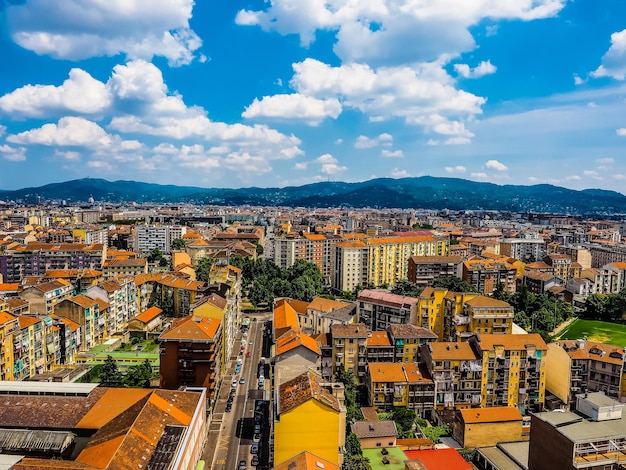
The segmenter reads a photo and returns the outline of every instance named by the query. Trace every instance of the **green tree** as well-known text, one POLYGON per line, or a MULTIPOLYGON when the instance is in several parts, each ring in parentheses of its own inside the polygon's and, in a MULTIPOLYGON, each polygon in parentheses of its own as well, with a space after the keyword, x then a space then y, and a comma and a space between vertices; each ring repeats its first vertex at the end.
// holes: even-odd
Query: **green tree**
POLYGON ((147 258, 150 263, 160 263, 162 259, 163 260, 167 262, 165 259, 163 252, 157 247, 154 247, 150 252, 147 257, 147 258))
POLYGON ((186 246, 185 241, 185 240, 181 238, 177 238, 173 240, 172 239, 171 248, 173 250, 184 250, 186 246))
POLYGON ((150 381, 154 375, 150 361, 147 359, 140 364, 129 367, 123 380, 124 386, 136 388, 148 388, 150 385, 150 381))
POLYGON ((344 459, 342 466, 342 470, 371 470, 372 468, 369 462, 369 459, 365 457, 361 454, 357 454, 355 455, 351 455, 344 459))
POLYGON ((122 386, 123 382, 123 374, 119 370, 116 362, 111 355, 108 355, 100 371, 100 385, 104 387, 118 387, 122 386))
POLYGON ((450 428, 446 425, 442 425, 438 426, 433 426, 425 427, 421 428, 422 431, 427 438, 436 443, 439 441, 440 437, 444 436, 448 436, 450 433, 450 428))
POLYGON ((210 282, 210 271, 215 261, 213 258, 205 257, 199 260, 195 268, 196 276, 196 280, 204 282, 210 282))
POLYGON ((346 454, 354 455, 358 455, 362 454, 362 451, 359 439, 352 431, 346 436, 345 449, 346 454))
POLYGON ((415 421, 417 416, 415 411, 405 407, 398 407, 393 410, 392 415, 392 419, 396 424, 401 432, 402 435, 407 435, 412 434, 415 421))
POLYGON ((404 296, 419 297, 422 291, 422 288, 418 286, 418 285, 407 280, 400 280, 391 288, 391 293, 404 296))
POLYGON ((435 288, 436 287, 444 288, 454 292, 478 292, 478 289, 474 286, 459 278, 455 276, 444 276, 436 279, 433 284, 435 288))

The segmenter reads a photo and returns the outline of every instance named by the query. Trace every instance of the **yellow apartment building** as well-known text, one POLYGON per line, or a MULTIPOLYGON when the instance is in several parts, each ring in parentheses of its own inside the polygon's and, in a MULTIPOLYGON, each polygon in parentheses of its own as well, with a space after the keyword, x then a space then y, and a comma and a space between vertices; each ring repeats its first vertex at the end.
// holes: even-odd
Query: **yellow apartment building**
POLYGON ((420 368, 416 363, 380 362, 367 365, 366 384, 371 405, 376 409, 390 411, 397 407, 404 407, 412 409, 421 417, 429 417, 434 404, 435 387, 433 382, 420 368))
POLYGON ((353 371, 355 379, 358 384, 363 384, 365 379, 367 359, 367 347, 368 332, 366 326, 360 322, 346 325, 338 324, 331 325, 332 350, 333 376, 336 376, 337 370, 341 369, 353 371))
POLYGON ((5 311, 0 311, 0 380, 14 380, 14 351, 13 336, 16 332, 20 332, 18 318, 5 311))
POLYGON ((462 310, 458 312, 458 304, 455 300, 454 306, 450 305, 450 313, 446 312, 444 320, 444 329, 450 341, 459 341, 466 340, 471 336, 475 334, 511 334, 514 314, 514 310, 512 306, 506 302, 489 297, 480 295, 476 295, 465 299, 462 304, 462 310))
POLYGON ((305 451, 309 452, 336 465, 343 463, 343 451, 345 444, 345 433, 346 425, 343 384, 324 383, 320 375, 310 369, 308 372, 284 383, 279 386, 276 406, 277 412, 274 423, 274 461, 281 463, 305 451))
POLYGON ((547 345, 539 334, 481 334, 470 337, 469 342, 477 352, 482 362, 481 407, 506 406, 517 407, 522 414, 543 410, 545 399, 546 369, 546 361, 547 345))
POLYGON ((482 361, 468 342, 435 342, 426 344, 421 347, 421 359, 433 380, 435 385, 435 408, 439 410, 450 409, 459 410, 479 406, 481 402, 482 372, 482 361))

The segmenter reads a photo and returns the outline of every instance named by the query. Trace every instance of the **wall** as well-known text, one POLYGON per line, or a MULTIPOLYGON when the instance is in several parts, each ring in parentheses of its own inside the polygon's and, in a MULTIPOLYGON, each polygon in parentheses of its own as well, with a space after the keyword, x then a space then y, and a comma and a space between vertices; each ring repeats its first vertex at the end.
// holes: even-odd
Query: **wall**
POLYGON ((545 358, 546 364, 546 389, 565 403, 569 401, 571 374, 571 360, 568 354, 562 347, 555 343, 548 343, 548 353, 545 358))

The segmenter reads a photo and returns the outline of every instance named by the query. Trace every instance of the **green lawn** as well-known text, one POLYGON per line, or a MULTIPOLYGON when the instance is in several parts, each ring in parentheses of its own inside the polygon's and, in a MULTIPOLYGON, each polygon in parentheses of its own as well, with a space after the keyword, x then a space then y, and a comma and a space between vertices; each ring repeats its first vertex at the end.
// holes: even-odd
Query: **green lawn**
POLYGON ((585 337, 589 340, 617 346, 622 346, 626 345, 626 325, 612 323, 594 320, 590 320, 576 319, 568 326, 561 331, 557 339, 582 339, 585 337))

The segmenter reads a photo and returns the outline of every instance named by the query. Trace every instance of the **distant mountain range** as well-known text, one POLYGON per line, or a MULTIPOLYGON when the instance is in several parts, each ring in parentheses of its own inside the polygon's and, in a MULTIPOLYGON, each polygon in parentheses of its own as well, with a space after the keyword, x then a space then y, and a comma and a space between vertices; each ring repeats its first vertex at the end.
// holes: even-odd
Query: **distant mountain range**
POLYGON ((578 191, 550 185, 500 185, 470 181, 461 179, 424 176, 398 179, 380 178, 357 183, 325 182, 281 188, 257 188, 225 189, 153 184, 130 181, 111 181, 89 178, 11 191, 0 190, 0 200, 34 203, 38 197, 43 201, 86 202, 91 196, 97 201, 117 203, 124 202, 196 203, 201 204, 312 207, 396 208, 474 210, 530 211, 545 213, 594 214, 626 214, 626 196, 614 191, 591 189, 578 191))

